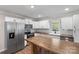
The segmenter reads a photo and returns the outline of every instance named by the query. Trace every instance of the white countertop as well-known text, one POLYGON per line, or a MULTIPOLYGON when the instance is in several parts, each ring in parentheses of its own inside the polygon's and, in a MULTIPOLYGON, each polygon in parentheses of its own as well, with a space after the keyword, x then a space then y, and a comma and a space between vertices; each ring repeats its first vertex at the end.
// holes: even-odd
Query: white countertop
POLYGON ((60 36, 60 31, 56 31, 56 34, 54 31, 50 31, 49 34, 50 35, 55 35, 60 36))

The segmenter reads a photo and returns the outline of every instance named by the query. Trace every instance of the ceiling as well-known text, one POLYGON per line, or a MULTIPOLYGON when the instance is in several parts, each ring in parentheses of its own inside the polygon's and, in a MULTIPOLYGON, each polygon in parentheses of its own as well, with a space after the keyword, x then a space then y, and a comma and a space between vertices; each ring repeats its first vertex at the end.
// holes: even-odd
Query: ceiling
POLYGON ((14 13, 21 15, 35 18, 39 18, 38 15, 42 15, 39 17, 53 17, 53 18, 61 16, 65 13, 67 13, 73 11, 79 10, 79 5, 35 5, 34 4, 35 8, 31 8, 30 5, 0 5, 0 10, 5 11, 6 11, 14 13), (63 10, 66 8, 69 8, 71 10, 67 11, 63 10))

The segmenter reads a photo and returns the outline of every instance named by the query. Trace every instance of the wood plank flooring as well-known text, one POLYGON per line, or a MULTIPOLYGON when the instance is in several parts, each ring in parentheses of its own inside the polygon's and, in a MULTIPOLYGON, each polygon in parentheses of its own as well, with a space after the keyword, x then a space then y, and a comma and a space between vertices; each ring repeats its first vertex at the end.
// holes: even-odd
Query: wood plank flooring
POLYGON ((15 53, 18 54, 31 54, 31 51, 30 46, 26 46, 24 49, 17 52, 15 53))

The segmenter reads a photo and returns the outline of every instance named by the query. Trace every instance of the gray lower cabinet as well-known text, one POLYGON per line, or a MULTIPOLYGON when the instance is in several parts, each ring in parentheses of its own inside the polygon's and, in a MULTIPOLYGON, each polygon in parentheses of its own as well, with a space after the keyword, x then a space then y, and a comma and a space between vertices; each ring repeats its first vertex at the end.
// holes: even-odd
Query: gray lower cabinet
POLYGON ((64 36, 60 36, 60 40, 62 40, 74 42, 74 41, 73 37, 64 36))

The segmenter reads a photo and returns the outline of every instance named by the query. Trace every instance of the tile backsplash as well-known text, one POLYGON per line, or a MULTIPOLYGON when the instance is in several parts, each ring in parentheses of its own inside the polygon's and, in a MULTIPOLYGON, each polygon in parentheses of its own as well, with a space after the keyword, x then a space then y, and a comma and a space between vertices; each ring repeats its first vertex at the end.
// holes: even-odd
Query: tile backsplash
POLYGON ((73 35, 73 30, 61 30, 60 33, 63 34, 73 35))

